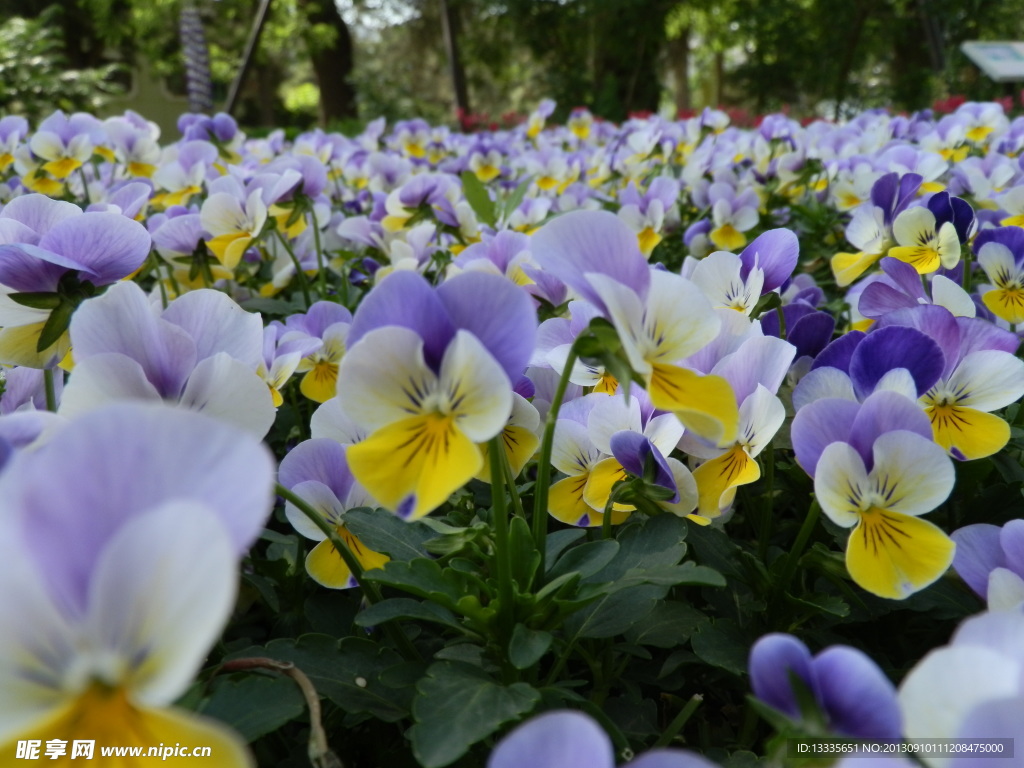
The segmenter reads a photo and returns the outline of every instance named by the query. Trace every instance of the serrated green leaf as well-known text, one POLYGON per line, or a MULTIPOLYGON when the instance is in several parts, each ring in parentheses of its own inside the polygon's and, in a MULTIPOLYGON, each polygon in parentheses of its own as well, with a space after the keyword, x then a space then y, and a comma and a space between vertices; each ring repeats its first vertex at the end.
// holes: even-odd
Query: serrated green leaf
POLYGON ((447 579, 440 566, 436 561, 423 558, 419 558, 406 562, 391 560, 383 568, 366 572, 365 578, 376 583, 397 588, 414 595, 437 602, 450 608, 454 608, 463 594, 460 584, 453 579, 447 579))
POLYGON ((250 742, 277 729, 294 718, 301 716, 305 709, 305 703, 301 693, 293 680, 286 677, 249 673, 242 675, 214 679, 212 694, 200 705, 199 712, 204 715, 215 718, 227 724, 242 735, 245 740, 250 742))
POLYGON ((496 223, 495 206, 486 189, 477 177, 472 171, 464 171, 461 175, 464 196, 480 221, 493 227, 496 223))
POLYGON ((355 623, 362 627, 371 627, 397 619, 419 620, 442 624, 459 630, 463 627, 452 612, 441 606, 427 602, 423 602, 409 598, 392 598, 370 606, 366 608, 356 616, 355 623))
POLYGON ((436 533, 418 521, 412 522, 403 521, 384 509, 355 508, 345 513, 345 525, 368 547, 374 551, 386 554, 394 560, 402 561, 425 557, 428 552, 423 544, 438 537, 436 533))
POLYGON ((505 723, 519 719, 533 709, 540 701, 540 693, 523 682, 504 687, 478 667, 454 661, 442 661, 431 665, 417 686, 417 694, 412 707, 415 723, 409 731, 415 756, 425 768, 441 768, 450 764, 465 754, 472 745, 488 737, 505 723))

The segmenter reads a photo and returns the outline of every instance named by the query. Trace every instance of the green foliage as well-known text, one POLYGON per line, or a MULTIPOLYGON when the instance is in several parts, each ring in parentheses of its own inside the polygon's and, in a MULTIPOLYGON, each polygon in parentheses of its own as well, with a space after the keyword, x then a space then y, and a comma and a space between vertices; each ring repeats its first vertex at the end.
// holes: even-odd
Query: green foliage
POLYGON ((0 107, 4 114, 17 114, 36 122, 59 108, 69 113, 79 111, 94 112, 102 108, 108 98, 122 92, 113 79, 119 69, 117 65, 111 64, 98 68, 68 69, 59 30, 55 24, 56 9, 50 9, 34 19, 12 17, 0 24, 0 107))

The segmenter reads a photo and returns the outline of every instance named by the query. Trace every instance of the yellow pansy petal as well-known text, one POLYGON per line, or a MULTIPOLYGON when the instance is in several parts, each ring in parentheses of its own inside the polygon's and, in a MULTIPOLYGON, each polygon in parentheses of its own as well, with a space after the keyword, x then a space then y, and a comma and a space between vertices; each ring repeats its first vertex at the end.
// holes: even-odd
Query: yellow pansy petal
POLYGON ((35 368, 43 368, 64 358, 70 348, 70 336, 66 330, 54 344, 41 352, 36 350, 45 321, 21 326, 12 326, 0 330, 0 364, 19 365, 35 368))
POLYGON ((723 497, 727 490, 756 481, 760 476, 760 470, 756 461, 749 456, 742 446, 737 445, 718 457, 705 462, 692 473, 698 489, 698 511, 704 516, 717 517, 727 504, 723 505, 723 497))
POLYGON ((954 542, 940 529, 932 523, 918 518, 889 511, 873 508, 860 514, 860 521, 849 538, 846 555, 847 568, 855 582, 867 591, 879 596, 894 599, 903 599, 934 582, 947 570, 952 561, 955 548, 954 542))
POLYGON ((349 447, 347 456, 350 468, 355 478, 383 505, 409 519, 419 518, 437 508, 454 492, 475 476, 483 464, 478 448, 455 424, 451 417, 432 413, 401 420, 378 430, 365 440, 349 447))
MULTIPOLYGON (((325 587, 337 589, 349 588, 357 585, 349 568, 329 539, 324 539, 307 555, 305 563, 306 570, 313 579, 325 587)), ((355 536, 343 526, 339 526, 336 530, 365 571, 380 568, 391 559, 387 556, 369 549, 355 536)))
MULTIPOLYGON (((614 458, 606 458, 596 464, 591 471, 583 492, 583 497, 587 504, 595 510, 600 512, 604 510, 615 484, 620 481, 628 479, 629 476, 618 461, 614 458)), ((632 511, 636 508, 631 505, 616 503, 612 506, 614 511, 632 511)))
POLYGON ((45 163, 42 167, 46 172, 58 179, 64 179, 73 172, 83 165, 81 162, 73 158, 61 158, 61 159, 45 163))
POLYGON ((274 386, 267 384, 271 392, 272 400, 273 404, 275 408, 279 408, 283 404, 284 400, 282 395, 278 388, 274 386))
MULTIPOLYGON (((501 436, 504 449, 513 477, 517 477, 538 448, 540 440, 531 430, 520 426, 510 425, 503 429, 501 436)), ((487 443, 478 446, 482 452, 483 466, 481 470, 477 475, 477 479, 487 482, 491 482, 491 473, 487 443)))
POLYGON ((651 227, 647 227, 638 234, 638 243, 641 251, 645 257, 649 257, 653 250, 662 241, 662 236, 651 227))
POLYGON ((206 242, 208 247, 225 267, 233 270, 238 264, 246 249, 253 240, 246 232, 237 232, 218 236, 206 242))
POLYGON ((838 286, 843 287, 850 285, 875 263, 881 258, 881 254, 860 252, 856 253, 844 253, 836 253, 831 259, 830 264, 838 286))
POLYGON ((491 181, 500 175, 500 168, 492 165, 485 165, 480 166, 475 170, 475 174, 481 182, 486 183, 491 181))
POLYGON ((97 768, 140 768, 156 761, 161 765, 182 767, 202 762, 203 755, 193 755, 191 749, 208 747, 210 751, 205 756, 206 761, 221 768, 253 768, 255 764, 241 739, 220 723, 182 710, 141 708, 132 703, 123 690, 96 684, 30 731, 17 734, 10 744, 0 745, 0 754, 15 755, 17 740, 40 740, 45 748, 46 741, 56 739, 67 741, 66 754, 56 759, 45 758, 46 765, 58 768, 74 768, 86 760, 88 765, 97 768), (93 758, 72 757, 74 741, 94 742, 93 758), (100 749, 105 747, 119 747, 127 750, 138 749, 141 756, 115 755, 103 756, 100 749), (174 755, 176 746, 188 753, 174 755), (150 748, 162 750, 150 754, 150 748), (164 748, 171 750, 164 757, 164 748))
POLYGON ((156 170, 156 166, 151 164, 135 162, 128 163, 128 171, 132 176, 150 178, 156 170))
POLYGON ((567 477, 550 486, 548 497, 548 511, 555 519, 567 524, 587 527, 594 525, 593 518, 594 510, 584 501, 583 493, 589 478, 589 472, 585 474, 567 477))
POLYGON ((730 224, 727 224, 715 229, 710 232, 709 238, 718 248, 729 251, 734 251, 744 247, 747 243, 747 237, 730 224))
POLYGON ((956 458, 970 460, 987 457, 996 453, 1008 443, 1010 436, 1010 427, 1004 420, 995 415, 972 408, 953 405, 939 405, 925 408, 931 421, 935 441, 956 458))
POLYGON ((986 292, 982 297, 984 305, 997 316, 1013 324, 1024 322, 1024 289, 1015 287, 1001 288, 986 292))
POLYGON ((898 246, 890 249, 888 255, 913 266, 919 274, 926 274, 936 271, 941 265, 940 255, 936 249, 926 246, 898 246))
POLYGON ((1005 218, 1000 221, 1000 226, 1011 226, 1024 227, 1024 214, 1020 215, 1016 215, 1005 218))
POLYGON ((678 366, 654 363, 648 389, 651 401, 655 408, 673 412, 686 427, 698 435, 717 444, 735 442, 739 416, 735 395, 726 379, 713 375, 701 375, 678 366))
POLYGON ((326 361, 321 361, 314 364, 301 380, 300 390, 304 396, 318 403, 323 403, 335 396, 337 392, 338 364, 326 361))

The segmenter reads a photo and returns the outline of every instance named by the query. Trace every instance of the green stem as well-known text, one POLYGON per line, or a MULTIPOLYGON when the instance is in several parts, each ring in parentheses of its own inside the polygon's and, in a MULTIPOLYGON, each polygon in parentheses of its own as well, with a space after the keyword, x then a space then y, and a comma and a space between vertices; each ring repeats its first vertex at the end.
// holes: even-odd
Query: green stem
POLYGON ((972 255, 970 247, 964 248, 964 253, 962 258, 963 262, 963 288, 969 295, 972 287, 971 255, 972 255))
POLYGON ((535 501, 533 523, 533 536, 541 558, 538 573, 543 574, 545 570, 545 556, 548 516, 548 495, 551 473, 551 457, 555 427, 558 415, 578 353, 575 341, 569 352, 562 375, 557 386, 554 397, 547 414, 538 463, 537 478, 534 495, 535 501))
POLYGON ((78 173, 81 179, 83 186, 83 194, 86 206, 91 205, 91 197, 88 189, 88 185, 84 170, 84 166, 80 166, 78 169, 78 173))
POLYGON ((777 597, 782 597, 786 592, 798 566, 798 562, 815 527, 820 513, 820 504, 814 499, 800 529, 793 547, 789 553, 777 586, 777 597))
MULTIPOLYGON (((279 483, 274 486, 277 494, 292 504, 320 529, 331 542, 348 567, 368 603, 372 605, 382 601, 383 597, 376 585, 363 578, 364 573, 363 568, 340 535, 336 527, 330 523, 303 499, 279 483)), ((408 660, 422 660, 420 653, 401 629, 393 626, 390 622, 385 622, 382 627, 392 641, 408 660)))
POLYGON ((299 284, 307 309, 312 306, 312 302, 307 279, 300 262, 296 254, 280 231, 276 231, 279 240, 289 255, 296 270, 296 279, 299 284))
POLYGON ((55 412, 57 409, 55 387, 53 368, 47 368, 43 370, 46 406, 48 411, 55 412))
POLYGON ((504 476, 502 468, 503 448, 500 434, 489 442, 489 454, 491 471, 492 515, 499 601, 498 624, 503 643, 511 638, 514 622, 514 596, 508 513, 506 506, 504 476))
POLYGON ((615 493, 611 493, 607 501, 603 512, 601 530, 602 528, 602 539, 612 539, 612 514, 614 505, 613 498, 615 493))
POLYGON ((762 561, 765 559, 771 534, 773 507, 774 477, 775 473, 774 448, 772 442, 770 441, 764 452, 764 458, 766 490, 763 496, 764 502, 759 533, 758 550, 762 561))
POLYGON ((787 336, 787 331, 785 318, 782 305, 776 306, 776 311, 779 324, 780 339, 786 340, 787 336))
POLYGON ((321 243, 320 233, 316 218, 315 212, 310 211, 310 221, 313 229, 314 241, 316 251, 318 268, 318 283, 320 291, 320 298, 326 300, 328 291, 327 286, 326 271, 321 243))
POLYGON ((167 268, 168 280, 175 294, 175 298, 181 297, 182 293, 180 287, 174 275, 174 266, 170 262, 160 259, 167 268))
MULTIPOLYGON (((515 484, 516 477, 512 473, 511 467, 506 452, 502 449, 501 454, 502 470, 512 503, 513 511, 514 515, 525 519, 525 513, 520 496, 515 484)), ((495 439, 502 439, 500 435, 495 439)))
POLYGON ((683 708, 673 720, 655 743, 653 748, 659 748, 666 747, 678 733, 703 701, 703 696, 699 694, 694 694, 683 708))

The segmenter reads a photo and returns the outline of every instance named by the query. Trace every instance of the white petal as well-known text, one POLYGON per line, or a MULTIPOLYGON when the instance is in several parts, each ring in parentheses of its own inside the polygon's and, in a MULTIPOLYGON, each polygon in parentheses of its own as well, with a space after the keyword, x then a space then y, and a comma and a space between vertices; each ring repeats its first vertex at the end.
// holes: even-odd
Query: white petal
POLYGON ((814 488, 816 497, 826 515, 839 526, 851 527, 858 522, 860 510, 856 498, 851 498, 851 493, 863 494, 868 486, 868 476, 861 457, 850 444, 839 442, 829 444, 822 453, 815 470, 814 488))
POLYGON ((999 275, 1014 277, 1018 271, 1013 254, 1007 247, 1000 243, 994 242, 987 242, 979 251, 977 260, 991 282, 997 286, 1002 286, 1002 281, 998 280, 999 275))
POLYGON ((597 400, 590 413, 588 421, 588 432, 595 447, 606 454, 611 454, 610 439, 618 431, 631 431, 639 433, 642 431, 640 405, 638 400, 631 396, 627 399, 618 395, 601 398, 597 400))
POLYGON ((897 216, 893 223, 893 234, 898 243, 902 246, 909 246, 920 245, 933 239, 936 235, 936 220, 934 215, 927 207, 919 206, 906 209, 897 216))
POLYGON ((134 697, 148 706, 167 706, 183 693, 192 680, 231 614, 237 585, 237 560, 231 540, 212 509, 201 503, 174 500, 129 521, 111 539, 97 562, 90 588, 90 601, 84 629, 94 651, 112 653, 131 669, 127 684, 134 697))
POLYGON ((681 422, 672 414, 661 414, 650 419, 643 433, 664 456, 668 457, 681 438, 685 430, 681 422))
POLYGON ((189 292, 174 300, 163 313, 161 318, 185 330, 195 341, 198 361, 222 352, 227 354, 254 370, 262 360, 263 326, 260 315, 246 311, 224 293, 210 289, 202 289, 189 292))
POLYGON ((422 413, 427 395, 437 390, 437 376, 427 367, 423 352, 423 342, 418 334, 406 328, 389 326, 370 331, 351 348, 339 364, 338 391, 345 393, 341 405, 348 417, 360 428, 370 432, 404 418, 422 413))
POLYGON ((330 438, 344 446, 358 442, 366 438, 370 434, 367 430, 359 428, 345 412, 340 399, 336 397, 324 402, 313 414, 310 422, 311 438, 330 438))
POLYGON ((946 307, 954 316, 971 317, 976 317, 976 307, 969 295, 962 287, 953 281, 941 275, 935 275, 932 279, 931 287, 932 301, 936 305, 946 307))
POLYGON ((500 365, 475 336, 467 330, 460 330, 449 344, 441 363, 439 389, 447 398, 447 405, 455 415, 457 425, 465 435, 475 442, 483 442, 497 435, 506 425, 512 410, 512 388, 507 375, 500 365))
POLYGON ((745 399, 739 409, 739 442, 747 446, 749 455, 755 458, 774 436, 785 419, 785 408, 781 400, 768 389, 759 384, 755 392, 745 399))
POLYGON ((161 401, 161 396, 147 378, 140 364, 124 355, 113 353, 105 353, 90 357, 76 365, 63 392, 59 409, 61 415, 72 418, 106 404, 128 400, 161 401))
POLYGON ((796 352, 796 347, 784 340, 773 336, 751 337, 743 343, 738 350, 725 357, 710 372, 728 379, 739 402, 741 402, 754 392, 758 386, 763 386, 772 393, 777 392, 788 371, 796 352))
POLYGON ((892 391, 900 394, 912 401, 917 401, 917 386, 911 373, 905 368, 896 368, 885 373, 875 386, 873 392, 884 391, 892 391))
POLYGON ((872 449, 874 464, 871 474, 876 489, 885 489, 885 508, 907 515, 922 515, 934 509, 949 496, 955 481, 955 472, 952 462, 940 446, 914 433, 904 430, 899 430, 883 434, 876 439, 872 449))
POLYGON ((617 331, 625 353, 634 371, 641 375, 649 373, 651 369, 648 357, 652 350, 643 328, 644 306, 640 297, 629 288, 607 276, 589 272, 586 276, 593 289, 604 304, 617 331))
POLYGON ((993 570, 989 575, 987 595, 988 607, 990 611, 1017 611, 1024 603, 1024 579, 1009 569, 1000 567, 993 570))
POLYGON ((559 419, 556 424, 552 449, 551 462, 555 468, 567 475, 574 476, 586 473, 604 456, 593 443, 586 427, 578 422, 570 419, 559 419))
POLYGON ((823 398, 838 398, 858 402, 853 389, 852 381, 848 375, 839 369, 825 366, 808 372, 795 387, 793 394, 793 407, 798 411, 810 403, 823 398))
POLYGON ((957 396, 957 404, 988 412, 1002 408, 1016 401, 1024 395, 1024 361, 1009 353, 997 350, 984 350, 967 354, 949 378, 946 390, 957 396))
POLYGON ((219 353, 200 362, 190 376, 180 399, 180 405, 190 410, 197 411, 234 425, 260 438, 266 435, 277 416, 268 386, 251 368, 223 353, 219 353))

